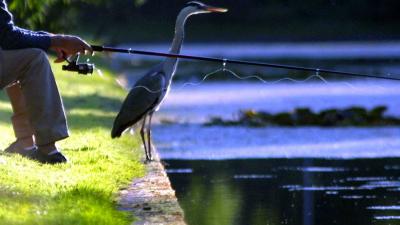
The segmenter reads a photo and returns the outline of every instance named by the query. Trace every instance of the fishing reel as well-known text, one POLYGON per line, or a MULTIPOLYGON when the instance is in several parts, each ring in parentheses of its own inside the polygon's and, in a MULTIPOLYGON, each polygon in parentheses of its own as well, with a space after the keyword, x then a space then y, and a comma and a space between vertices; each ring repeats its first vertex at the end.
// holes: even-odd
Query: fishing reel
POLYGON ((79 63, 79 54, 75 55, 77 56, 73 56, 69 58, 65 58, 65 59, 68 63, 67 65, 63 65, 62 68, 62 70, 67 71, 76 72, 79 74, 85 75, 92 74, 95 67, 95 65, 90 63, 79 63))

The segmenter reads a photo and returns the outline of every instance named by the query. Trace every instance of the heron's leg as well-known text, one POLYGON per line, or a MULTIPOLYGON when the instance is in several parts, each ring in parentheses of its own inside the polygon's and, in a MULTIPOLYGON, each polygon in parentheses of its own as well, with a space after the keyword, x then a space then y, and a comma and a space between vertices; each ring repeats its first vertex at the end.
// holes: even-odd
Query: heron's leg
POLYGON ((146 143, 145 139, 145 135, 146 123, 147 116, 146 115, 143 119, 143 121, 140 132, 141 137, 143 145, 145 150, 146 160, 147 161, 149 157, 148 156, 148 152, 146 143))
POLYGON ((148 148, 149 159, 152 160, 152 137, 151 126, 153 113, 154 112, 150 113, 148 117, 149 117, 149 120, 147 124, 147 139, 148 145, 147 150, 148 148))

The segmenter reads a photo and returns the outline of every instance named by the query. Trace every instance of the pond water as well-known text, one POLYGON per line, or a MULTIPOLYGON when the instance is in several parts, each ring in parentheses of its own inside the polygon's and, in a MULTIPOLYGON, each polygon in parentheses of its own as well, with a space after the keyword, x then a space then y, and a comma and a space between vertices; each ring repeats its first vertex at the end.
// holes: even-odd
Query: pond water
POLYGON ((290 158, 309 157, 347 159, 357 158, 392 157, 400 157, 400 127, 340 127, 332 128, 310 127, 266 127, 260 128, 240 127, 206 127, 201 124, 214 115, 226 118, 235 118, 241 109, 251 109, 262 110, 272 113, 291 111, 297 107, 308 107, 316 111, 331 108, 340 108, 354 106, 361 106, 370 109, 379 105, 384 105, 388 107, 387 115, 400 116, 400 82, 395 82, 363 80, 325 83, 321 82, 312 82, 299 84, 285 83, 270 85, 255 83, 239 83, 235 82, 215 83, 206 83, 199 86, 180 88, 182 84, 176 83, 157 116, 158 120, 176 121, 172 124, 155 124, 153 128, 155 141, 163 159, 213 160, 257 158, 290 158))
POLYGON ((400 159, 368 159, 348 160, 300 159, 288 159, 257 159, 213 161, 195 160, 167 160, 167 171, 180 203, 184 210, 186 220, 189 225, 207 225, 211 224, 228 225, 276 225, 280 224, 297 225, 357 225, 380 224, 400 224, 400 159))
POLYGON ((206 127, 201 124, 213 115, 229 118, 235 117, 240 109, 253 108, 270 112, 290 111, 297 107, 309 107, 314 110, 348 107, 356 105, 370 108, 380 105, 388 106, 388 115, 400 116, 400 83, 374 80, 350 80, 345 83, 339 80, 328 84, 321 82, 312 82, 299 84, 283 83, 272 85, 244 82, 206 83, 199 86, 187 86, 183 88, 179 82, 175 85, 157 116, 159 121, 168 119, 175 122, 171 124, 155 123, 153 137, 162 158, 167 164, 168 173, 181 205, 185 212, 185 218, 189 225, 230 224, 284 224, 323 225, 338 224, 342 225, 389 224, 400 224, 400 127, 366 127, 362 128, 348 127, 327 128, 313 127, 270 127, 260 128, 238 127, 206 127))

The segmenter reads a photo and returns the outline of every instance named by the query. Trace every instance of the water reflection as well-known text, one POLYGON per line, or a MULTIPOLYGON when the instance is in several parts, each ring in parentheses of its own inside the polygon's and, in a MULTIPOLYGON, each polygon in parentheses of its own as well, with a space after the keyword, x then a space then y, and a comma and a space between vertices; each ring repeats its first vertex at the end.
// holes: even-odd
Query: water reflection
POLYGON ((380 224, 400 224, 400 187, 399 158, 385 159, 330 160, 318 159, 259 159, 212 161, 191 160, 167 160, 169 175, 181 205, 184 209, 187 222, 191 225, 227 224, 248 225, 271 224, 316 225, 345 224, 357 225, 380 224), (178 168, 190 168, 191 173, 176 173, 178 168))
POLYGON ((239 213, 241 200, 240 193, 237 188, 223 181, 224 177, 217 174, 211 179, 206 182, 200 177, 197 177, 191 180, 187 185, 188 194, 191 198, 183 198, 180 202, 181 206, 184 208, 187 215, 192 215, 186 219, 191 224, 234 224, 239 213))

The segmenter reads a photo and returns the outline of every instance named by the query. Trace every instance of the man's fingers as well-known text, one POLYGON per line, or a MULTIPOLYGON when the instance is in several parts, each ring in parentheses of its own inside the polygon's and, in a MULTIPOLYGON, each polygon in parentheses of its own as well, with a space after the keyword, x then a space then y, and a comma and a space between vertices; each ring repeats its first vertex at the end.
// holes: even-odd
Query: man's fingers
POLYGON ((84 40, 78 37, 76 38, 78 39, 80 43, 82 48, 83 48, 83 53, 89 52, 92 56, 93 54, 93 50, 91 46, 84 40))
POLYGON ((91 46, 86 42, 80 38, 76 36, 64 35, 59 35, 52 38, 54 39, 52 43, 53 44, 52 48, 57 51, 57 55, 58 57, 56 61, 59 62, 64 60, 61 59, 66 57, 64 56, 70 55, 74 55, 78 53, 83 54, 81 55, 89 53, 93 56, 93 50, 91 46), (61 50, 63 51, 63 55, 61 56, 59 51, 61 50))
POLYGON ((84 41, 83 40, 84 47, 83 45, 85 54, 87 52, 91 54, 89 55, 93 55, 93 50, 91 46, 87 43, 84 41))
POLYGON ((93 51, 91 47, 90 46, 85 44, 86 43, 81 43, 81 45, 74 51, 75 55, 77 53, 81 53, 79 54, 85 55, 89 53, 91 54, 89 55, 93 55, 93 51))
POLYGON ((82 47, 76 50, 76 54, 79 54, 84 55, 85 53, 85 49, 82 47))
POLYGON ((65 61, 65 55, 63 51, 58 49, 59 50, 56 50, 57 55, 57 59, 53 62, 58 63, 65 61))

